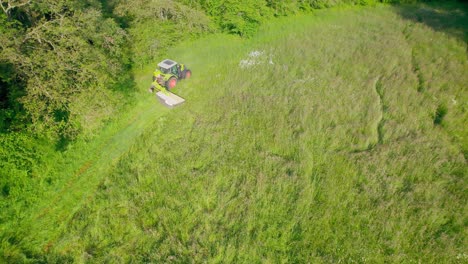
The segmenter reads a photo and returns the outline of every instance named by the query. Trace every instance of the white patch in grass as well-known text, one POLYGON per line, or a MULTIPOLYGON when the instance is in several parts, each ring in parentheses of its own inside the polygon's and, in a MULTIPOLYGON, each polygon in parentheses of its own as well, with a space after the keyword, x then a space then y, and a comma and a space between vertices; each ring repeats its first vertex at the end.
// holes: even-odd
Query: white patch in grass
POLYGON ((249 53, 247 58, 246 59, 242 59, 239 63, 239 67, 242 68, 249 68, 256 65, 267 64, 273 65, 274 63, 272 54, 267 55, 265 51, 263 50, 254 50, 249 53))
POLYGON ((253 51, 249 53, 249 57, 253 58, 258 57, 264 54, 264 51, 253 51))

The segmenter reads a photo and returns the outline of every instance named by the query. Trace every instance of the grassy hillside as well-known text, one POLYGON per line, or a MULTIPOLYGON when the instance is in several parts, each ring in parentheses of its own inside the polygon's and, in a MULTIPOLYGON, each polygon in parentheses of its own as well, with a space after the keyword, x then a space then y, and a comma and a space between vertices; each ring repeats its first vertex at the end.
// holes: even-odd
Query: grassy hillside
MULTIPOLYGON (((463 6, 441 7, 426 6, 404 7, 377 6, 372 8, 323 10, 309 15, 278 19, 263 26, 255 37, 245 40, 233 36, 217 35, 178 46, 169 52, 169 57, 189 65, 194 73, 192 80, 181 82, 175 92, 188 100, 184 105, 169 111, 148 96, 114 128, 97 140, 88 157, 59 164, 51 170, 64 172, 63 179, 55 184, 53 189, 38 194, 42 199, 28 209, 18 206, 18 213, 3 217, 0 249, 5 260, 49 262, 156 262, 275 263, 279 262, 438 263, 467 262, 467 190, 467 89, 468 77, 466 11, 463 6)), ((153 64, 136 74, 136 83, 143 93, 147 88, 153 64)))

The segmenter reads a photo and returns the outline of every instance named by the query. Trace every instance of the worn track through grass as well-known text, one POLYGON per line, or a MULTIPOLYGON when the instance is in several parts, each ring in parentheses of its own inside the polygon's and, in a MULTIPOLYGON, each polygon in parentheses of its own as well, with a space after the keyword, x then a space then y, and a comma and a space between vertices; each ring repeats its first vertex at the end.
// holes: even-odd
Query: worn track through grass
POLYGON ((68 180, 59 190, 46 194, 48 196, 43 198, 44 203, 38 204, 31 208, 31 213, 29 218, 23 219, 16 228, 26 230, 28 230, 28 235, 23 238, 23 243, 28 243, 28 241, 42 241, 43 249, 46 253, 53 246, 57 238, 69 224, 75 212, 81 208, 94 197, 97 187, 102 180, 109 172, 113 170, 124 154, 129 151, 131 147, 141 134, 147 129, 151 127, 163 117, 168 110, 157 104, 156 100, 151 95, 151 97, 136 105, 129 117, 128 121, 122 123, 122 127, 117 132, 102 143, 97 148, 91 157, 72 175, 61 175, 68 180), (51 234, 49 230, 56 230, 51 234))

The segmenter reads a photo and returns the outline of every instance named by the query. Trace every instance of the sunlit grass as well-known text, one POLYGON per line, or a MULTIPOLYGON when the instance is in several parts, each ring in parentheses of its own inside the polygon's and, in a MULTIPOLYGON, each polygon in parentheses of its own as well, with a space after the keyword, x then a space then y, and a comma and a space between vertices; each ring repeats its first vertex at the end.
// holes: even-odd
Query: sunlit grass
POLYGON ((91 153, 92 165, 68 185, 50 195, 57 198, 48 206, 46 201, 39 204, 10 234, 20 234, 15 238, 3 236, 2 255, 55 262, 214 262, 256 263, 261 262, 370 262, 425 262, 440 263, 457 261, 466 253, 466 161, 463 154, 466 149, 466 85, 468 78, 466 43, 421 23, 402 18, 398 10, 388 6, 379 6, 374 8, 319 11, 311 15, 280 19, 264 26, 255 38, 244 40, 232 36, 216 35, 176 47, 169 52, 170 57, 191 67, 194 78, 179 83, 175 92, 188 100, 185 104, 170 111, 152 103, 143 93, 149 84, 153 64, 137 73, 135 78, 142 102, 135 108, 127 128, 108 136, 109 143, 91 153), (441 105, 445 106, 443 115, 439 114, 441 105), (63 199, 57 194, 69 192, 63 199), (39 211, 51 207, 45 214, 39 211))

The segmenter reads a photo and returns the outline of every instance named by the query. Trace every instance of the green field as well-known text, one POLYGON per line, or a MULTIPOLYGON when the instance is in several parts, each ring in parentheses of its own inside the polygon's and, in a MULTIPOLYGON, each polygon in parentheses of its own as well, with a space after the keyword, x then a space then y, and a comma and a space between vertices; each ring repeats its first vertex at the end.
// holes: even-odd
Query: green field
POLYGON ((7 262, 96 263, 462 263, 468 262, 467 225, 468 90, 467 17, 465 6, 377 6, 364 8, 338 8, 271 20, 249 39, 220 34, 181 44, 169 51, 168 57, 189 65, 194 78, 180 83, 174 92, 187 100, 184 105, 171 110, 164 108, 147 91, 156 62, 134 72, 140 102, 91 141, 77 141, 55 165, 40 169, 39 181, 46 181, 48 175, 60 175, 49 187, 21 190, 5 198, 0 227, 0 259, 7 262))

